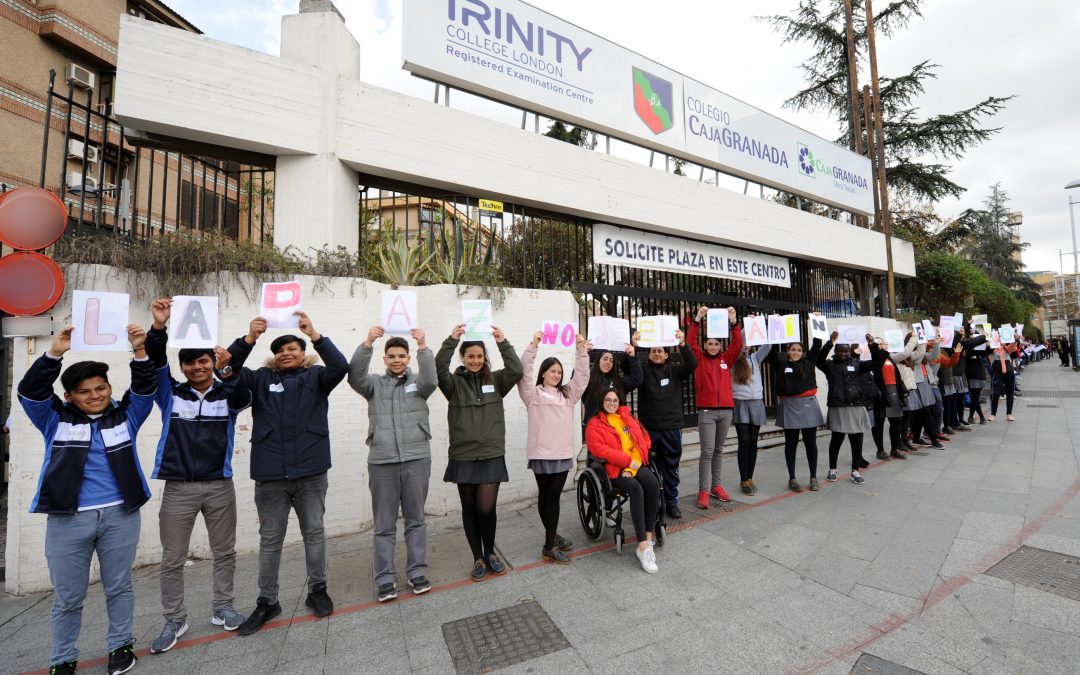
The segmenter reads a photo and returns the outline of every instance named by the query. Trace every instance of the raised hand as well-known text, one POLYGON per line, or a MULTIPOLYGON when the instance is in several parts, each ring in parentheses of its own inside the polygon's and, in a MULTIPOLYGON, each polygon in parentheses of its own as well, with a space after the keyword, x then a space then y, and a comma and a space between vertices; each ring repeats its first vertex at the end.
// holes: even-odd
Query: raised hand
POLYGON ((72 326, 67 326, 56 333, 53 338, 52 343, 48 351, 53 357, 62 357, 62 355, 71 349, 71 343, 73 328, 72 326))
POLYGON ((505 341, 506 337, 502 329, 496 326, 492 326, 493 334, 496 343, 501 343, 505 341))
POLYGON ((418 351, 426 348, 426 335, 424 331, 417 328, 413 328, 410 332, 411 337, 416 341, 418 351))
POLYGON ((833 331, 830 336, 830 337, 829 341, 835 344, 837 340, 839 335, 838 331, 833 331))
POLYGON ((380 326, 374 326, 369 329, 364 343, 364 347, 371 348, 376 340, 384 336, 384 329, 380 326))
POLYGON ((257 317, 249 323, 249 331, 244 340, 250 345, 254 345, 259 338, 267 331, 267 321, 261 317, 257 317))
POLYGON ((165 329, 171 314, 171 310, 172 300, 168 298, 162 298, 152 302, 150 307, 153 318, 153 328, 160 330, 165 329))
POLYGON ((314 342, 319 340, 321 336, 315 329, 310 319, 306 313, 302 311, 292 313, 300 318, 298 327, 300 331, 310 338, 314 342))
POLYGON ((132 347, 136 351, 143 350, 145 346, 146 332, 142 327, 136 324, 129 324, 127 327, 127 334, 128 340, 132 347))
POLYGON ((462 323, 454 326, 451 331, 450 337, 456 340, 460 340, 465 332, 466 324, 462 323))
POLYGON ((223 369, 230 363, 232 356, 230 352, 222 346, 218 345, 213 348, 215 356, 215 368, 219 370, 223 369))
POLYGON ((707 306, 699 306, 695 317, 695 321, 699 322, 707 316, 708 310, 707 306))
MULTIPOLYGON (((543 336, 543 332, 538 330, 534 332, 531 344, 535 347, 539 346, 539 345, 542 340, 543 336)), ((578 338, 580 339, 581 337, 579 334, 578 338)))
POLYGON ((680 346, 685 343, 685 334, 680 330, 675 331, 675 336, 680 346))
POLYGON ((630 348, 636 348, 640 339, 640 333, 641 332, 637 331, 632 334, 631 339, 631 343, 630 348))
POLYGON ((736 310, 732 305, 727 308, 729 323, 733 324, 736 322, 737 318, 736 310))

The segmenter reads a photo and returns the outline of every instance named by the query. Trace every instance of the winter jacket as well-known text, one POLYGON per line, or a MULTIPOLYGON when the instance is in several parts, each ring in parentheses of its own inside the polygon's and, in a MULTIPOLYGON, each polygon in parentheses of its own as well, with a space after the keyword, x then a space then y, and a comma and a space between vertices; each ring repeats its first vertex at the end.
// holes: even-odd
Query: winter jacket
POLYGON ((985 381, 988 377, 986 365, 986 357, 990 352, 985 349, 979 350, 975 348, 985 344, 987 340, 986 336, 982 335, 977 335, 968 338, 962 341, 964 348, 962 360, 965 370, 965 374, 968 381, 973 380, 985 381))
POLYGON ((505 424, 503 399, 523 376, 522 365, 507 339, 497 345, 505 368, 490 373, 490 380, 484 381, 480 373, 471 373, 461 365, 451 374, 449 367, 459 340, 449 337, 444 340, 435 358, 439 387, 448 401, 449 445, 449 459, 459 461, 471 461, 492 459, 505 455, 505 424))
POLYGON ((589 354, 584 351, 577 352, 573 371, 578 377, 571 377, 565 388, 566 396, 558 390, 544 385, 533 384, 532 376, 538 348, 530 343, 523 353, 521 360, 524 375, 517 383, 518 392, 526 407, 528 422, 526 453, 527 459, 550 460, 570 459, 576 456, 574 417, 575 410, 589 382, 583 374, 589 371, 589 354))
POLYGON ((944 386, 954 385, 954 380, 953 369, 961 358, 962 352, 958 353, 950 349, 949 352, 942 351, 937 360, 939 365, 938 374, 939 383, 944 386))
POLYGON ((675 363, 670 359, 660 366, 648 361, 648 349, 642 349, 637 352, 644 372, 644 381, 638 393, 638 413, 642 424, 651 431, 681 430, 683 426, 683 412, 682 385, 696 369, 697 363, 692 349, 685 342, 680 348, 681 362, 675 363))
POLYGON ((788 358, 786 351, 776 350, 773 357, 774 371, 778 396, 782 398, 813 395, 817 388, 815 365, 819 353, 821 349, 821 339, 814 339, 810 350, 798 361, 793 361, 788 358))
MULTIPOLYGON (((237 391, 237 376, 228 377, 224 382, 215 380, 209 389, 201 395, 186 382, 179 382, 172 377, 167 358, 166 348, 168 337, 166 331, 152 328, 147 332, 146 351, 156 368, 157 384, 155 399, 162 416, 162 431, 159 439, 152 478, 161 480, 204 481, 232 478, 233 474, 231 463, 234 447, 234 431, 238 413, 251 404, 251 392, 246 390, 237 391)), ((241 357, 230 365, 236 370, 244 365, 241 357)))
POLYGON ((895 376, 897 394, 901 404, 908 397, 909 389, 904 380, 902 368, 894 357, 894 356, 883 350, 885 357, 882 361, 882 367, 874 371, 874 381, 880 395, 878 402, 883 405, 885 404, 884 395, 886 385, 883 376, 884 367, 887 363, 891 363, 893 367, 895 376))
POLYGON ((763 399, 764 392, 761 368, 761 364, 771 354, 772 344, 766 344, 759 347, 756 352, 746 355, 751 368, 751 378, 747 384, 739 384, 734 377, 734 365, 732 375, 732 396, 734 400, 754 401, 763 399))
POLYGON ((991 350, 988 358, 990 362, 992 374, 1010 373, 1014 372, 1014 365, 1012 359, 1012 355, 1016 352, 1017 348, 1015 343, 1010 343, 991 350))
POLYGON ((141 468, 135 443, 139 429, 152 410, 157 383, 152 360, 131 360, 131 387, 118 404, 115 400, 99 418, 91 418, 71 404, 63 401, 54 393, 53 386, 61 371, 61 359, 45 353, 33 363, 18 386, 19 401, 30 420, 45 438, 45 454, 37 491, 31 503, 30 512, 72 515, 82 506, 99 505, 98 495, 109 494, 121 500, 124 510, 134 512, 150 498, 150 492, 141 468), (80 496, 96 503, 81 504, 80 496))
POLYGON ((719 353, 714 357, 709 356, 700 346, 700 322, 691 322, 688 328, 686 342, 691 348, 698 365, 694 372, 695 396, 695 405, 697 409, 733 408, 731 369, 742 352, 743 342, 741 327, 737 324, 731 328, 729 343, 727 349, 719 353))
POLYGON ((400 377, 387 370, 380 375, 368 372, 374 349, 361 344, 355 351, 349 365, 348 384, 368 401, 369 424, 367 438, 369 464, 390 464, 431 458, 430 440, 432 436, 427 401, 437 388, 437 380, 433 351, 426 347, 415 352, 419 375, 407 368, 400 377))
POLYGON ((917 384, 915 374, 916 367, 921 371, 920 364, 926 352, 926 343, 918 344, 916 336, 913 336, 906 342, 904 351, 896 354, 892 357, 897 367, 906 392, 917 388, 917 384), (904 363, 910 359, 914 366, 910 366, 904 363))
MULTIPOLYGON (((271 357, 263 367, 253 370, 243 367, 231 377, 238 378, 237 389, 250 391, 252 398, 252 448, 250 462, 250 476, 254 481, 292 480, 321 474, 331 469, 331 452, 328 422, 329 394, 348 374, 349 362, 327 336, 310 343, 326 365, 315 365, 317 358, 310 354, 300 367, 286 371, 279 370, 271 357)), ((229 348, 230 353, 245 359, 252 349, 243 338, 237 338, 229 348)))
MULTIPOLYGON (((623 469, 629 467, 632 458, 622 449, 622 441, 618 430, 611 425, 605 412, 601 411, 587 423, 585 434, 589 453, 604 462, 607 475, 610 479, 617 478, 623 469)), ((649 451, 651 447, 651 438, 643 426, 632 416, 629 407, 621 406, 618 412, 641 456, 642 466, 649 465, 649 451)))
POLYGON ((926 382, 932 385, 937 385, 936 367, 931 365, 933 361, 937 359, 940 354, 940 345, 936 343, 931 347, 924 349, 924 357, 920 360, 915 360, 915 365, 913 369, 916 383, 922 382, 926 382))
POLYGON ((862 361, 855 357, 846 362, 827 358, 833 347, 831 340, 825 342, 817 356, 816 365, 826 376, 828 383, 828 394, 827 403, 828 407, 863 406, 873 405, 873 398, 868 399, 865 375, 880 369, 886 353, 871 342, 871 361, 862 361))
MULTIPOLYGON (((582 421, 583 427, 598 412, 603 395, 612 390, 616 389, 614 378, 609 374, 598 374, 598 380, 596 388, 588 387, 582 398, 584 409, 582 421)), ((621 365, 617 360, 614 368, 621 368, 621 391, 625 396, 640 386, 644 378, 641 363, 638 358, 626 355, 621 361, 621 365)), ((593 350, 597 360, 605 350, 593 350)), ((596 361, 591 354, 590 361, 596 361)), ((590 380, 590 386, 594 382, 590 380)))

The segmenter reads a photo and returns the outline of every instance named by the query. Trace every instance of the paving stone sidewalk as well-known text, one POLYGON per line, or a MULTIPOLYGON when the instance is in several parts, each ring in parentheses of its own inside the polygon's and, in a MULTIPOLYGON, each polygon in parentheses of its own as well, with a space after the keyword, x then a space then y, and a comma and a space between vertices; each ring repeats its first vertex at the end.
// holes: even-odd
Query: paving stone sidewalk
MULTIPOLYGON (((512 571, 480 583, 465 581, 471 557, 457 518, 434 518, 429 525, 432 593, 417 597, 405 590, 394 603, 374 603, 369 532, 331 540, 330 592, 339 610, 326 620, 313 620, 303 602, 304 561, 302 547, 286 548, 281 570, 283 617, 252 637, 227 635, 209 624, 211 561, 196 561, 186 570, 190 630, 171 653, 141 657, 134 673, 443 673, 466 672, 467 645, 448 646, 442 626, 454 621, 531 602, 551 623, 525 625, 535 637, 500 646, 504 664, 547 640, 560 649, 510 666, 504 672, 575 672, 848 673, 864 652, 924 673, 1076 673, 1080 668, 1080 602, 1031 583, 1014 583, 984 573, 1023 544, 1080 558, 1080 374, 1057 366, 1056 358, 1026 368, 1014 423, 999 420, 955 437, 945 450, 928 450, 905 461, 874 462, 863 484, 822 482, 821 492, 788 493, 781 447, 761 451, 756 476, 761 492, 754 498, 739 495, 735 457, 724 457, 724 483, 741 508, 697 510, 690 499, 658 557, 659 575, 644 575, 631 550, 620 556, 612 549, 609 529, 598 543, 584 540, 572 492, 563 497, 562 533, 579 544, 572 566, 539 563, 542 532, 533 504, 502 505, 497 542, 512 571)), ((0 596, 0 672, 32 671, 48 666, 50 593, 22 597, 0 596)), ((84 672, 100 673, 107 619, 99 583, 88 594, 80 643, 84 672)), ((157 568, 136 571, 136 636, 143 651, 161 628, 157 568)), ((250 612, 256 595, 257 556, 238 558, 237 609, 250 612)), ((827 440, 822 437, 818 476, 825 476, 827 440)), ((798 475, 805 485, 808 470, 800 449, 798 475)), ((684 477, 696 475, 696 466, 685 466, 684 477)))

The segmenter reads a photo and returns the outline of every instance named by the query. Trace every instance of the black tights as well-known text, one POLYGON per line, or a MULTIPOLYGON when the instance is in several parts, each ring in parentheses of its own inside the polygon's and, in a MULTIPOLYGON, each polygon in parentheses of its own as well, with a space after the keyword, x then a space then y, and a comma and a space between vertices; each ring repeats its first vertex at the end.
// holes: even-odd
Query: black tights
POLYGON ((968 417, 969 421, 973 421, 976 413, 981 421, 985 421, 985 416, 980 402, 981 388, 969 388, 969 394, 970 400, 968 417))
POLYGON ((857 471, 861 468, 862 456, 863 433, 858 433, 846 434, 839 432, 832 432, 829 449, 829 467, 830 471, 836 470, 839 451, 846 435, 850 444, 852 460, 851 465, 853 471, 857 471))
POLYGON ((885 417, 878 417, 875 411, 874 421, 874 425, 872 428, 872 437, 878 453, 884 453, 884 439, 885 417))
POLYGON ((534 474, 538 488, 538 510, 545 529, 545 538, 544 549, 550 551, 554 548, 560 515, 560 500, 562 491, 568 475, 568 471, 551 474, 534 474))
POLYGON ((817 429, 813 426, 803 429, 785 429, 785 458, 789 474, 789 479, 795 480, 795 466, 796 454, 799 438, 801 432, 805 449, 811 477, 816 477, 818 455, 816 440, 817 429))
POLYGON ((740 482, 752 480, 756 464, 758 439, 760 426, 748 423, 736 423, 735 425, 738 441, 738 451, 737 455, 740 477, 740 482))
POLYGON ((902 447, 903 418, 899 417, 892 417, 888 419, 890 443, 892 453, 898 453, 902 447))
POLYGON ((457 484, 462 507, 462 518, 464 530, 475 560, 486 560, 488 556, 494 553, 494 544, 497 522, 496 506, 500 483, 484 483, 482 484, 457 484))

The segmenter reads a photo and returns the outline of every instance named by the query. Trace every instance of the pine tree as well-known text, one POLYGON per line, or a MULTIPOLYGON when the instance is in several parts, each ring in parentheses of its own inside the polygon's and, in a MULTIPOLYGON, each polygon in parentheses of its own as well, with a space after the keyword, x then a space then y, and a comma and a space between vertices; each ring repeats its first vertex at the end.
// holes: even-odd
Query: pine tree
MULTIPOLYGON (((963 110, 926 117, 919 116, 916 100, 924 92, 928 81, 936 78, 937 64, 924 61, 913 66, 907 74, 894 77, 880 76, 883 133, 885 138, 886 177, 892 193, 932 202, 948 197, 959 197, 966 189, 949 179, 950 168, 945 162, 958 160, 970 149, 997 133, 1001 129, 984 127, 984 121, 1001 111, 1010 97, 989 97, 963 110)), ((792 16, 778 15, 758 18, 771 24, 782 35, 782 43, 809 43, 815 52, 801 67, 808 85, 784 102, 791 109, 831 113, 839 121, 845 133, 836 142, 851 146, 852 128, 844 8, 843 0, 801 0, 797 10, 792 16)), ((921 0, 893 0, 873 18, 877 38, 892 36, 920 16, 921 0)), ((867 43, 864 0, 852 0, 856 58, 859 63, 865 62, 867 43)), ((868 74, 862 74, 859 79, 864 85, 869 83, 868 74)), ((863 107, 860 92, 859 111, 863 107)))
POLYGON ((1021 301, 1030 302, 1038 306, 1041 302, 1039 285, 1024 273, 1024 267, 1019 255, 1030 245, 1014 237, 1010 224, 1009 198, 1000 183, 990 186, 990 193, 984 201, 985 209, 967 209, 955 221, 969 232, 959 252, 993 280, 1012 290, 1021 301))

